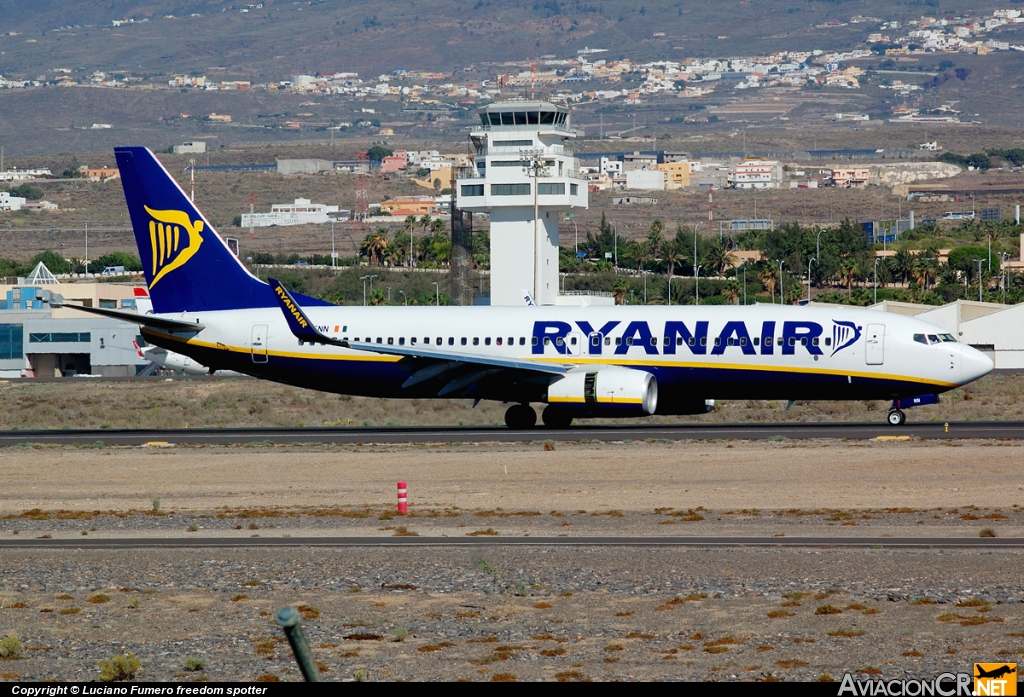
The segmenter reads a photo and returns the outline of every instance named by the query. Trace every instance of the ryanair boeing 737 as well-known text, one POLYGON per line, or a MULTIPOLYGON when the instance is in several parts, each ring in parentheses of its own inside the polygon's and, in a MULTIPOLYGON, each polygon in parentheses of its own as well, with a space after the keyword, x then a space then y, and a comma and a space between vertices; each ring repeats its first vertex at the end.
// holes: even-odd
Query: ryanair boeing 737
POLYGON ((568 426, 574 418, 696 414, 707 412, 715 399, 847 400, 893 400, 887 421, 895 426, 904 423, 903 407, 935 403, 939 394, 978 379, 993 369, 992 360, 935 326, 913 318, 856 308, 772 306, 458 307, 344 307, 290 292, 273 278, 267 284, 249 273, 152 153, 144 147, 116 148, 116 157, 153 307, 153 314, 138 315, 101 308, 79 308, 139 324, 147 341, 211 367, 325 392, 388 398, 464 398, 511 403, 504 417, 509 428, 533 428, 537 417, 530 403, 544 403, 543 423, 550 427, 568 426))

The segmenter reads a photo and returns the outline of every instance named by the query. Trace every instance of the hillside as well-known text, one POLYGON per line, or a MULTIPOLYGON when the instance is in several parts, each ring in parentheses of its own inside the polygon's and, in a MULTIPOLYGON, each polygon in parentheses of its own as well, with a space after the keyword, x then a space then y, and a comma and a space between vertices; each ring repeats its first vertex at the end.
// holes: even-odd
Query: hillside
MULTIPOLYGON (((229 74, 286 79, 291 74, 321 71, 356 71, 369 76, 396 69, 451 70, 474 64, 519 61, 546 55, 567 58, 586 46, 609 49, 605 57, 644 60, 690 56, 752 54, 792 49, 841 49, 864 41, 868 33, 878 30, 879 22, 849 22, 856 16, 902 21, 941 13, 938 0, 731 0, 713 3, 682 0, 500 2, 496 0, 372 0, 348 2, 264 0, 260 5, 218 0, 111 0, 68 3, 61 0, 41 0, 31 3, 0 0, 5 32, 0 38, 0 74, 32 76, 55 67, 150 73, 222 70, 229 74), (114 28, 114 20, 136 20, 114 28), (838 20, 838 26, 822 27, 828 20, 838 20)), ((965 8, 942 8, 984 14, 1006 3, 989 0, 974 0, 965 8)))

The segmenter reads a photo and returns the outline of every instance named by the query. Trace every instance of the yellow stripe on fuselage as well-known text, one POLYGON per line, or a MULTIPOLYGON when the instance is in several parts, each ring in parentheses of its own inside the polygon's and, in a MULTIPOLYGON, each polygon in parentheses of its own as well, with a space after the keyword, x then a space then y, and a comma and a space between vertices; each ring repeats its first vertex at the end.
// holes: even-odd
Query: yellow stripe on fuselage
MULTIPOLYGON (((648 369, 661 368, 689 368, 769 372, 797 374, 844 376, 880 380, 895 380, 951 388, 959 387, 957 383, 912 376, 810 367, 701 362, 693 361, 645 361, 637 359, 589 358, 578 356, 559 357, 526 357, 519 360, 549 363, 585 365, 610 365, 648 369)), ((351 354, 316 354, 305 352, 268 351, 266 355, 287 358, 314 360, 383 362, 397 362, 405 356, 375 355, 368 351, 351 354)), ((242 354, 252 354, 252 347, 238 347, 192 339, 188 340, 144 327, 141 332, 182 344, 242 354)))

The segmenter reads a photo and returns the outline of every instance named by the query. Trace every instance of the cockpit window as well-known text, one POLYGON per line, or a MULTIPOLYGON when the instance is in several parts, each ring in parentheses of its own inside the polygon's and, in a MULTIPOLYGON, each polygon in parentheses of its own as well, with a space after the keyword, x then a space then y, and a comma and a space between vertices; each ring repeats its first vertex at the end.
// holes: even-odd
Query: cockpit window
POLYGON ((923 334, 914 334, 913 339, 916 342, 927 345, 928 343, 926 336, 923 334))
POLYGON ((928 335, 929 344, 930 343, 936 344, 940 342, 939 337, 936 335, 928 335))
POLYGON ((953 335, 947 333, 938 335, 943 342, 955 342, 957 341, 953 335))

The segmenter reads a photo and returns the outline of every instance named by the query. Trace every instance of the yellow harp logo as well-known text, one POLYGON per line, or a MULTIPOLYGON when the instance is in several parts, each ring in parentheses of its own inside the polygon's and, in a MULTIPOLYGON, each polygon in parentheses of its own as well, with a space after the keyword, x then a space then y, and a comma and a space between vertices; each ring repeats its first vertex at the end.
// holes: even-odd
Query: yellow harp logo
POLYGON ((170 272, 184 265, 198 250, 202 243, 201 233, 205 224, 201 219, 193 222, 185 212, 176 210, 154 210, 144 206, 151 219, 149 225, 151 248, 152 275, 151 288, 163 277, 170 272))

